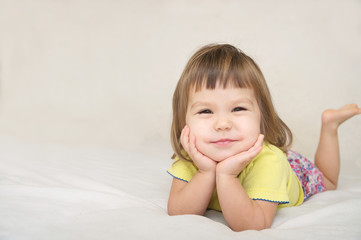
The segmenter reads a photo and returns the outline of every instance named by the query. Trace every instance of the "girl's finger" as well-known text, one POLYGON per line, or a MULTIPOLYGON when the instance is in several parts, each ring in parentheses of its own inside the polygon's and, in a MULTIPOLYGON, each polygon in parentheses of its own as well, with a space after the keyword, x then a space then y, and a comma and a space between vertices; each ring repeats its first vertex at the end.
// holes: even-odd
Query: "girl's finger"
POLYGON ((187 127, 184 127, 181 132, 180 138, 181 142, 184 140, 185 128, 187 127))
POLYGON ((189 140, 189 130, 188 126, 185 126, 182 131, 181 134, 180 138, 181 142, 182 145, 185 151, 188 152, 189 140))
POLYGON ((196 147, 195 140, 195 136, 190 136, 190 152, 191 150, 192 154, 196 154, 198 152, 196 147))
POLYGON ((264 138, 264 135, 262 134, 260 134, 254 146, 257 147, 262 146, 264 138))
POLYGON ((252 152, 253 151, 257 148, 261 146, 262 146, 264 137, 264 135, 260 134, 257 139, 255 143, 248 151, 248 152, 252 152))
POLYGON ((190 143, 189 148, 190 146, 190 151, 191 159, 192 157, 193 161, 195 161, 200 162, 198 161, 203 161, 205 160, 205 156, 200 152, 198 150, 196 146, 196 137, 194 136, 190 136, 190 143))

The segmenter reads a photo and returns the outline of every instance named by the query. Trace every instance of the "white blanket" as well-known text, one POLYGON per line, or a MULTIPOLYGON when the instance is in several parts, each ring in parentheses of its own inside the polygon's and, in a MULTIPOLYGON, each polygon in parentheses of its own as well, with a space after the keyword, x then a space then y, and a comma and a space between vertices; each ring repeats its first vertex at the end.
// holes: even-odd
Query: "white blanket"
MULTIPOLYGON (((271 228, 263 231, 246 231, 237 233, 229 230, 220 212, 208 211, 205 216, 184 215, 171 217, 167 215, 166 207, 171 178, 166 171, 172 162, 168 152, 162 150, 139 153, 116 150, 73 148, 49 144, 36 144, 17 140, 0 135, 0 240, 35 239, 39 240, 72 239, 76 240, 91 239, 252 239, 361 239, 361 176, 341 176, 339 190, 319 194, 310 198, 302 206, 282 209, 278 213, 271 228)), ((355 168, 361 169, 355 164, 355 168)))

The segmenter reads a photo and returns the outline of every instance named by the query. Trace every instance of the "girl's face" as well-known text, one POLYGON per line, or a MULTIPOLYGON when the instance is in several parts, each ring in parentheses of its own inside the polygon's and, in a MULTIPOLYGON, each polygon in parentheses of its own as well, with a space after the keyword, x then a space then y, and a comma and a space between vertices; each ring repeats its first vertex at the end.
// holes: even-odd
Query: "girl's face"
POLYGON ((190 135, 195 136, 197 149, 203 154, 217 162, 224 160, 231 156, 247 150, 253 146, 257 139, 260 133, 260 125, 261 117, 259 108, 252 89, 228 87, 226 88, 217 87, 213 90, 204 88, 196 92, 194 89, 190 91, 189 101, 186 114, 186 123, 190 129, 190 135))

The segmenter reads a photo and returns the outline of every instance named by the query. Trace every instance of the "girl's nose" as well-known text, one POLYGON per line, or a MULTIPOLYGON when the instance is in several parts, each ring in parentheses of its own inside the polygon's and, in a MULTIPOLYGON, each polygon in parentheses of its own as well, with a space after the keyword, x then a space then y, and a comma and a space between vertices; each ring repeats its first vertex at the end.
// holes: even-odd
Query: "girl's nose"
POLYGON ((215 123, 215 130, 220 131, 228 130, 232 128, 232 124, 230 120, 226 118, 218 118, 215 123))

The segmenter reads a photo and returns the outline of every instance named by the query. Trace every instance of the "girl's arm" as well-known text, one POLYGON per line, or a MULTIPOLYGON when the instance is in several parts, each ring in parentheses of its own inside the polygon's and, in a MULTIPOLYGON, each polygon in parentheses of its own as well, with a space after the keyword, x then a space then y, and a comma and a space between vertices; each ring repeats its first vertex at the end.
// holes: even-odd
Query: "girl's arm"
POLYGON ((237 178, 233 176, 217 174, 217 178, 216 183, 219 201, 226 221, 232 230, 239 231, 252 229, 259 230, 270 227, 275 216, 277 209, 278 203, 274 203, 260 200, 254 200, 250 199, 237 178))
POLYGON ((168 214, 170 215, 193 214, 202 215, 205 213, 213 192, 215 188, 215 172, 199 172, 199 170, 189 183, 180 180, 175 178, 174 177, 171 189, 168 202, 168 214))
POLYGON ((196 147, 195 137, 190 135, 190 130, 188 126, 185 126, 180 137, 183 148, 189 155, 198 169, 197 173, 193 177, 188 183, 178 179, 174 178, 172 185, 168 202, 168 215, 192 214, 203 215, 206 210, 212 195, 215 188, 216 176, 216 164, 217 163, 200 153, 196 147))
POLYGON ((258 230, 270 227, 275 216, 278 204, 259 200, 252 200, 245 191, 238 178, 239 173, 246 167, 253 158, 257 156, 262 149, 262 144, 264 136, 260 135, 253 147, 251 147, 248 151, 242 152, 219 163, 216 170, 216 182, 218 197, 225 219, 233 231, 238 231, 250 229, 256 229, 258 230))

